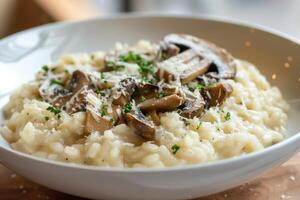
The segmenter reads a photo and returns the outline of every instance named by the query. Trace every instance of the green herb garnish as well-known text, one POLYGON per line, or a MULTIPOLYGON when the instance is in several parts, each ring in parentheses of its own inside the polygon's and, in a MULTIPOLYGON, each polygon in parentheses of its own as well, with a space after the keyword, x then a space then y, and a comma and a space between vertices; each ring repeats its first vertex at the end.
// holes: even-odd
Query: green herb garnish
POLYGON ((62 81, 54 79, 51 79, 50 81, 50 85, 56 84, 57 85, 64 86, 64 83, 62 81))
POLYGON ((182 111, 181 109, 177 109, 176 111, 179 115, 180 113, 181 115, 182 111))
POLYGON ((100 93, 101 96, 105 96, 105 92, 101 91, 98 87, 95 91, 95 93, 99 95, 100 93))
POLYGON ((144 96, 141 96, 141 102, 144 102, 146 99, 144 96))
POLYGON ((120 71, 124 69, 125 67, 126 66, 122 65, 116 63, 112 61, 106 61, 106 64, 109 68, 113 68, 111 69, 115 71, 120 71))
POLYGON ((164 97, 168 95, 163 91, 162 91, 158 93, 157 93, 156 97, 159 99, 164 97))
POLYGON ((133 106, 131 102, 127 103, 124 107, 123 111, 125 112, 123 113, 128 113, 132 110, 133 106))
POLYGON ((180 148, 181 147, 176 144, 174 144, 171 148, 173 154, 175 155, 180 148))
POLYGON ((105 77, 104 73, 101 72, 100 74, 100 78, 103 79, 105 79, 105 77))
POLYGON ((45 120, 48 121, 50 118, 47 116, 45 116, 45 120))
POLYGON ((154 67, 151 62, 141 57, 142 56, 131 51, 127 52, 129 53, 120 56, 120 61, 131 63, 135 63, 139 66, 139 70, 140 74, 145 75, 149 73, 150 74, 154 74, 154 67))
POLYGON ((199 122, 196 127, 197 130, 201 127, 202 123, 203 122, 199 122))
POLYGON ((61 118, 61 114, 60 116, 61 110, 59 110, 59 109, 52 106, 50 106, 46 109, 51 112, 59 119, 61 118))
POLYGON ((102 104, 99 110, 99 112, 101 116, 102 117, 108 114, 108 105, 106 104, 102 104))
POLYGON ((47 71, 48 73, 49 69, 48 65, 43 65, 42 68, 46 73, 47 71))
POLYGON ((199 84, 199 83, 195 86, 195 90, 199 90, 200 91, 206 88, 206 86, 202 84, 199 84))
POLYGON ((227 121, 231 119, 231 115, 230 112, 227 112, 225 116, 224 117, 225 120, 227 121))

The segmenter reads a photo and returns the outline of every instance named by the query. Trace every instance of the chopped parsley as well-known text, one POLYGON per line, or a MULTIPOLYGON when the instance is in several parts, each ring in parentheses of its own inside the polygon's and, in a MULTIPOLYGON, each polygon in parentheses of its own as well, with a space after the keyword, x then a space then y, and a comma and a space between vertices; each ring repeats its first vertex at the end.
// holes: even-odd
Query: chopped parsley
POLYGON ((141 81, 144 83, 148 83, 153 84, 155 82, 155 78, 152 78, 150 79, 144 76, 142 76, 141 81))
POLYGON ((200 91, 206 88, 206 86, 202 84, 199 84, 199 83, 195 86, 195 90, 199 90, 200 91))
POLYGON ((43 65, 42 68, 46 73, 47 71, 48 73, 49 69, 48 65, 43 65))
POLYGON ((114 125, 116 124, 116 122, 112 117, 109 121, 114 125))
POLYGON ((105 92, 101 91, 98 87, 95 91, 95 93, 99 95, 100 93, 101 96, 105 96, 105 92))
POLYGON ((47 116, 45 116, 45 120, 48 121, 50 118, 47 116))
POLYGON ((158 93, 157 93, 156 97, 159 99, 164 97, 168 95, 163 91, 162 91, 158 93))
POLYGON ((99 112, 101 116, 102 117, 108 114, 108 105, 106 104, 102 104, 99 110, 99 112))
POLYGON ((101 72, 100 74, 100 78, 103 79, 105 79, 105 77, 104 73, 101 72))
POLYGON ((143 102, 147 99, 143 96, 142 95, 140 99, 141 101, 142 102, 143 102))
POLYGON ((56 84, 57 85, 64 86, 64 83, 62 81, 54 79, 51 79, 50 81, 50 85, 56 84))
POLYGON ((174 144, 171 148, 173 154, 175 155, 180 148, 181 147, 176 144, 174 144))
POLYGON ((49 106, 47 109, 47 111, 52 112, 59 120, 61 118, 61 114, 60 116, 61 110, 52 106, 49 106))
POLYGON ((231 119, 231 115, 230 112, 227 112, 225 116, 224 117, 225 120, 227 121, 231 119))
POLYGON ((199 122, 196 127, 197 131, 202 125, 202 122, 199 122))
POLYGON ((181 115, 182 111, 181 109, 177 109, 176 111, 179 115, 180 113, 181 115))
POLYGON ((110 68, 115 71, 120 71, 124 69, 125 67, 126 66, 122 65, 116 63, 112 61, 106 61, 106 65, 110 68))
POLYGON ((69 74, 69 71, 66 69, 64 70, 65 74, 69 74))
POLYGON ((51 69, 51 73, 52 72, 56 71, 57 68, 55 67, 51 69))
POLYGON ((219 133, 221 130, 218 126, 216 129, 219 133))
POLYGON ((131 63, 135 63, 139 66, 139 70, 140 74, 144 75, 149 74, 154 74, 154 67, 151 62, 141 57, 142 56, 131 51, 127 52, 129 53, 120 56, 120 61, 131 63))
POLYGON ((125 112, 123 113, 128 113, 132 110, 133 106, 131 102, 127 103, 124 107, 123 111, 125 112))

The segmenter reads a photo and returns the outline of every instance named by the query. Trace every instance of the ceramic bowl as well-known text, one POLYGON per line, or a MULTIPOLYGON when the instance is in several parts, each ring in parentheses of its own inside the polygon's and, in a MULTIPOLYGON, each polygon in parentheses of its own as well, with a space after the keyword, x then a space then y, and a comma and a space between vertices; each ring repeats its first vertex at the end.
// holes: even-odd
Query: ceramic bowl
POLYGON ((278 86, 291 107, 288 123, 288 138, 281 142, 265 149, 251 154, 225 160, 183 167, 160 169, 112 169, 63 163, 34 157, 14 150, 9 145, 4 139, 0 137, 0 159, 1 163, 28 179, 55 190, 83 197, 98 199, 190 199, 222 191, 241 184, 282 163, 287 160, 298 151, 300 144, 299 124, 300 114, 300 45, 296 40, 283 34, 256 26, 251 26, 226 20, 181 16, 137 15, 117 16, 93 19, 84 21, 53 24, 39 27, 15 34, 0 41, 0 100, 1 108, 7 100, 9 92, 24 82, 33 79, 33 75, 43 64, 56 61, 63 54, 75 52, 89 52, 97 50, 106 50, 112 48, 116 41, 132 43, 142 38, 156 42, 168 33, 182 33, 191 34, 211 41, 227 49, 236 57, 247 60, 254 63, 273 85, 278 86))

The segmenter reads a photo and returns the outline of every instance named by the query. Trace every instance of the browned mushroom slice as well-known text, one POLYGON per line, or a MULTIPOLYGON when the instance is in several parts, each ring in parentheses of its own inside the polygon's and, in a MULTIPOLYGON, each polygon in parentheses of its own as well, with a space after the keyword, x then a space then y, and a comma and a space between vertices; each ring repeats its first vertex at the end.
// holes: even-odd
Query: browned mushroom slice
POLYGON ((88 110, 86 113, 86 120, 84 132, 86 133, 90 133, 96 131, 103 132, 112 128, 112 122, 102 117, 98 114, 92 111, 88 110))
POLYGON ((148 116, 149 116, 154 123, 155 125, 159 125, 160 123, 160 119, 156 111, 157 110, 153 110, 149 111, 145 114, 148 116))
POLYGON ((203 57, 213 62, 213 64, 209 70, 210 71, 209 76, 216 78, 224 78, 222 79, 234 78, 236 73, 236 67, 233 56, 226 51, 226 50, 219 47, 212 43, 207 41, 190 35, 178 34, 170 34, 165 37, 164 40, 167 43, 174 44, 179 47, 183 51, 190 49, 194 50, 203 57))
POLYGON ((159 90, 159 86, 152 84, 147 83, 145 84, 140 83, 140 84, 137 85, 137 90, 134 95, 134 99, 138 102, 139 102, 144 99, 154 98, 159 90), (143 99, 140 98, 144 97, 143 98, 143 99))
POLYGON ((225 100, 231 94, 232 90, 232 88, 230 84, 224 83, 217 83, 201 91, 201 93, 207 103, 208 107, 211 107, 221 105, 225 100))
POLYGON ((180 50, 176 45, 163 42, 162 42, 160 46, 160 48, 155 59, 156 62, 158 62, 169 58, 175 56, 179 53, 180 50))
POLYGON ((85 93, 88 88, 90 81, 87 75, 81 71, 77 70, 73 72, 71 79, 69 83, 65 89, 57 90, 56 93, 57 97, 53 100, 52 104, 60 108, 64 108, 67 103, 72 99, 73 99, 74 103, 82 103, 84 98, 85 93))
POLYGON ((92 92, 92 90, 88 90, 86 86, 83 87, 83 88, 76 93, 66 102, 63 103, 65 103, 62 107, 66 112, 71 114, 74 113, 81 111, 85 111, 86 110, 86 106, 87 102, 86 97, 87 93, 92 92))
POLYGON ((203 59, 193 65, 188 69, 183 72, 184 73, 180 75, 180 77, 182 84, 186 84, 195 79, 200 75, 205 73, 208 69, 212 62, 209 60, 207 59, 203 59))
POLYGON ((175 94, 160 98, 154 98, 148 99, 138 105, 139 108, 143 111, 157 110, 158 111, 170 111, 174 110, 178 107, 183 104, 184 100, 184 98, 176 94, 175 94))
POLYGON ((179 77, 182 83, 184 84, 194 79, 198 76, 205 73, 209 68, 211 61, 208 59, 204 59, 192 49, 186 51, 157 64, 158 69, 157 74, 157 75, 160 80, 164 79, 167 82, 173 80, 177 77, 179 77))
POLYGON ((113 104, 123 106, 131 100, 131 97, 136 88, 136 83, 135 79, 131 78, 127 78, 120 81, 118 91, 117 89, 116 94, 113 95, 113 104))
POLYGON ((187 99, 183 105, 182 111, 180 115, 186 118, 200 117, 203 113, 205 107, 205 103, 203 98, 196 98, 194 99, 187 99))
POLYGON ((127 124, 134 132, 136 134, 140 136, 145 139, 150 140, 154 140, 155 138, 155 127, 153 123, 153 122, 150 121, 146 119, 146 118, 141 111, 137 108, 136 109, 136 110, 129 113, 124 113, 124 118, 127 124))

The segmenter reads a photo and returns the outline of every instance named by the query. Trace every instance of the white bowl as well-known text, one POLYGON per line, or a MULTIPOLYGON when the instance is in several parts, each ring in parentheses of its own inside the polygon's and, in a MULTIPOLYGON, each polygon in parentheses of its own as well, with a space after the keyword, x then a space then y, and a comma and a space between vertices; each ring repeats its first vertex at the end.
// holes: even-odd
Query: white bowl
POLYGON ((300 143, 299 125, 300 111, 300 55, 299 57, 300 47, 295 40, 273 31, 264 31, 260 28, 256 28, 234 23, 196 17, 154 16, 133 15, 129 16, 98 18, 79 22, 51 24, 15 34, 0 41, 0 100, 1 108, 8 99, 6 94, 21 83, 33 78, 33 74, 44 64, 56 60, 62 54, 73 52, 84 52, 111 48, 117 40, 131 43, 143 38, 158 41, 167 33, 186 33, 210 40, 227 49, 236 57, 247 60, 257 65, 273 84, 279 87, 291 106, 288 123, 288 138, 282 142, 255 153, 230 159, 185 167, 161 169, 106 169, 98 167, 69 164, 38 158, 13 150, 4 139, 0 138, 0 159, 3 164, 23 176, 52 189, 67 193, 84 197, 99 199, 182 199, 198 197, 222 191, 243 183, 256 177, 267 170, 287 160, 299 149, 300 143), (291 67, 287 68, 283 66, 288 56, 292 56, 291 67), (276 80, 271 80, 272 74, 276 74, 276 80))

